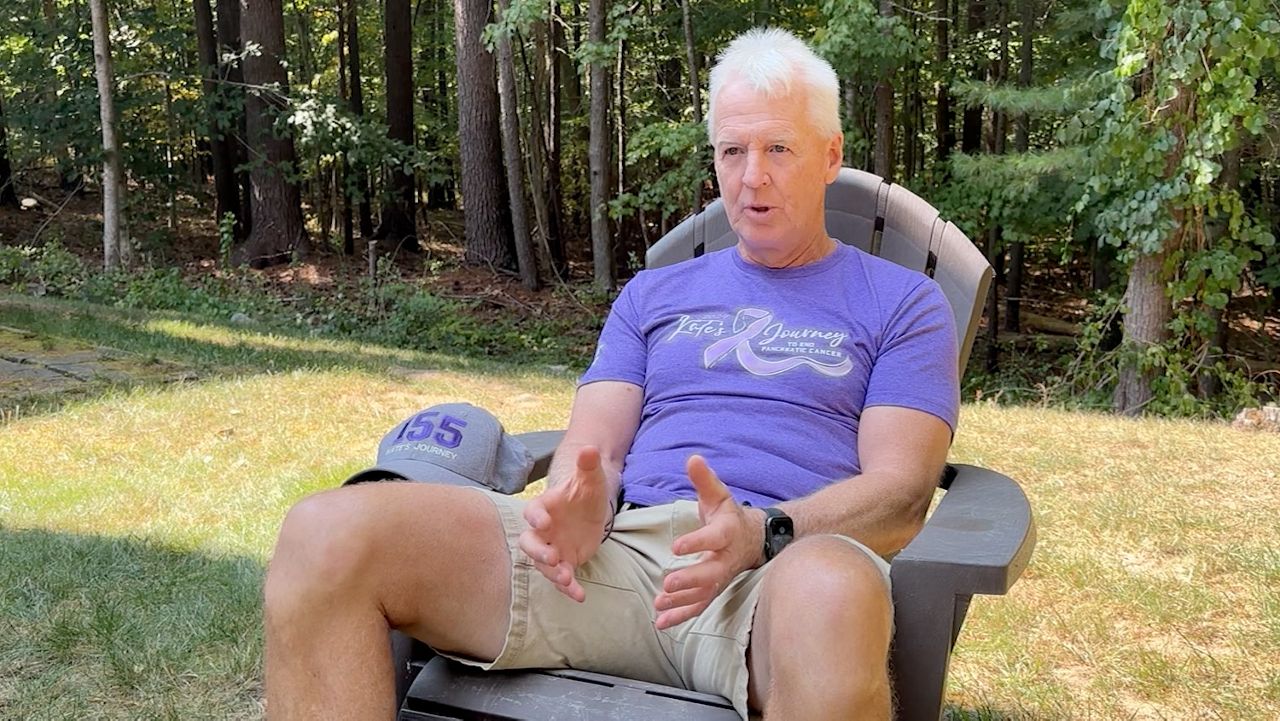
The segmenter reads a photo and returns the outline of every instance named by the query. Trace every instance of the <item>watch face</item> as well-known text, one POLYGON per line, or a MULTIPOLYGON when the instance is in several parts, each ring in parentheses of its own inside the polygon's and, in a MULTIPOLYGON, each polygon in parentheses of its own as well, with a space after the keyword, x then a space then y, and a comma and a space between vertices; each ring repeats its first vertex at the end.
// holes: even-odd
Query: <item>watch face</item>
POLYGON ((767 555, 770 559, 777 555, 794 539, 794 525, 792 519, 785 515, 780 514, 769 517, 766 526, 766 544, 768 548, 767 555))

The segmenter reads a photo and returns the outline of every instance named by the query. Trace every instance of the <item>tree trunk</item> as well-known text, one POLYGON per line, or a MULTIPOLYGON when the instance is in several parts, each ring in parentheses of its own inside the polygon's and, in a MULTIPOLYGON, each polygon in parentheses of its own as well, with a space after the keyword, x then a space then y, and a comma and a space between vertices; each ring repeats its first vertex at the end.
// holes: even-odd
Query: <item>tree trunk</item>
POLYGON ((0 206, 9 205, 17 207, 19 204, 8 150, 7 129, 2 102, 0 97, 0 206))
POLYGON ((694 118, 697 124, 703 124, 703 117, 700 87, 700 67, 691 16, 691 0, 681 0, 683 29, 688 67, 689 88, 694 118))
POLYGON ((483 48, 481 37, 492 11, 492 4, 484 0, 454 0, 460 154, 462 165, 462 192, 464 203, 466 262, 509 269, 513 266, 514 252, 502 167, 499 124, 499 104, 493 56, 483 48))
POLYGON ((1151 369, 1141 368, 1137 357, 1151 347, 1168 339, 1168 324, 1172 318, 1172 304, 1167 295, 1163 271, 1167 251, 1162 249, 1159 253, 1141 255, 1134 262, 1129 275, 1128 286, 1122 302, 1125 307, 1123 324, 1125 348, 1134 356, 1121 365, 1118 383, 1113 396, 1113 408, 1116 412, 1131 416, 1140 414, 1154 396, 1151 384, 1155 374, 1151 369))
POLYGON ((220 99, 223 93, 219 83, 219 61, 218 44, 214 32, 213 17, 209 0, 194 0, 195 25, 202 80, 202 86, 207 116, 207 129, 214 180, 215 200, 215 222, 220 224, 228 212, 235 218, 234 231, 236 241, 244 239, 244 226, 240 221, 240 198, 236 174, 236 158, 232 136, 217 118, 223 104, 220 99))
MULTIPOLYGON (((351 196, 347 189, 348 181, 348 153, 344 149, 338 160, 335 183, 340 195, 338 201, 341 206, 340 224, 343 241, 342 251, 345 256, 355 255, 354 238, 354 222, 352 210, 351 196)), ((350 108, 349 89, 349 64, 347 60, 347 0, 340 0, 337 27, 338 82, 339 98, 345 107, 350 108)))
MULTIPOLYGON (((963 112, 961 144, 962 151, 966 153, 975 153, 980 151, 982 145, 983 119, 984 109, 981 104, 966 108, 963 112)), ((968 4, 967 31, 970 38, 976 38, 979 31, 986 27, 986 11, 985 0, 969 0, 968 4)), ((977 81, 985 78, 990 69, 977 60, 971 70, 971 79, 977 81)), ((984 53, 978 53, 974 56, 980 58, 984 53)))
MULTIPOLYGON (((1015 333, 1020 331, 1020 302, 1023 290, 1024 242, 1018 241, 1010 245, 1006 292, 1006 329, 1015 333)), ((1033 45, 1035 14, 1035 0, 1020 0, 1020 27, 1021 39, 1019 51, 1019 69, 1018 86, 1025 89, 1030 87, 1033 75, 1033 45)), ((1024 154, 1029 151, 1030 113, 1022 112, 1016 116, 1014 146, 1016 154, 1024 154)))
MULTIPOLYGON (((356 117, 363 118, 364 112, 362 73, 358 21, 358 0, 346 0, 347 16, 346 15, 347 30, 346 34, 350 76, 351 110, 356 117)), ((371 195, 368 168, 363 162, 358 165, 356 183, 360 196, 358 206, 359 226, 362 239, 372 238, 374 233, 372 218, 371 195)))
POLYGON ((954 120, 949 87, 950 83, 949 32, 950 24, 949 0, 934 0, 937 72, 942 76, 937 80, 935 122, 936 158, 938 163, 942 164, 946 162, 955 143, 954 120))
POLYGON ((238 108, 233 117, 223 120, 220 129, 226 139, 229 150, 232 173, 238 194, 236 205, 238 209, 237 222, 233 229, 235 239, 238 243, 247 237, 252 227, 251 197, 252 190, 245 146, 247 135, 245 114, 243 110, 244 86, 243 66, 239 60, 229 63, 221 62, 221 54, 226 53, 238 55, 242 50, 240 11, 241 6, 239 0, 224 0, 216 4, 216 36, 218 51, 218 78, 224 83, 219 90, 220 100, 230 108, 238 108))
POLYGON ((296 154, 291 134, 285 125, 275 122, 288 94, 288 77, 282 62, 285 52, 281 0, 241 0, 246 44, 255 43, 260 49, 260 54, 246 56, 244 63, 244 81, 252 90, 246 97, 247 142, 258 160, 250 171, 252 186, 251 210, 254 224, 248 238, 233 253, 232 262, 261 268, 303 257, 308 253, 309 243, 302 215, 299 188, 287 176, 296 170, 296 154))
MULTIPOLYGON (((414 146, 412 37, 413 19, 409 0, 385 0, 384 13, 384 29, 386 97, 386 114, 388 125, 388 137, 411 148, 414 146)), ((415 174, 400 164, 387 169, 390 197, 381 212, 381 222, 373 237, 388 241, 393 249, 419 250, 416 235, 416 209, 415 174)))
POLYGON ((541 260, 535 267, 541 271, 544 262, 550 273, 564 279, 564 270, 555 260, 553 247, 559 244, 558 228, 553 226, 546 167, 548 153, 544 111, 541 100, 548 95, 548 77, 549 66, 554 67, 554 59, 548 56, 548 29, 545 22, 537 21, 531 30, 534 38, 534 62, 531 67, 524 45, 520 46, 521 63, 524 68, 530 97, 530 111, 527 116, 530 120, 523 136, 530 162, 529 183, 539 241, 543 250, 541 260))
MULTIPOLYGON (((538 286, 537 268, 528 224, 526 205, 524 201, 524 177, 520 138, 519 108, 515 79, 515 68, 510 36, 500 37, 497 44, 498 60, 499 90, 501 110, 501 130, 507 176, 508 195, 512 214, 512 228, 520 277, 525 288, 534 291, 538 286)), ((510 0, 498 0, 499 14, 505 13, 510 0)))
MULTIPOLYGON (((691 16, 691 0, 681 0, 683 30, 688 68, 688 76, 691 102, 695 121, 698 125, 702 125, 704 121, 702 106, 700 81, 701 71, 695 36, 691 16)), ((702 184, 700 181, 694 188, 693 209, 694 214, 703 210, 702 184)), ((665 235, 665 227, 662 234, 665 235)))
POLYGON ((577 75, 567 58, 566 40, 563 30, 563 20, 560 14, 559 0, 550 0, 548 57, 546 61, 548 78, 547 86, 546 165, 546 179, 548 203, 547 217, 548 233, 546 240, 551 268, 561 279, 567 279, 569 274, 566 251, 565 229, 566 225, 563 194, 562 169, 562 117, 563 105, 562 82, 566 65, 575 79, 577 75))
MULTIPOLYGON (((875 129, 874 172, 888 182, 894 182, 895 159, 894 144, 894 87, 892 81, 896 68, 885 67, 883 76, 878 80, 874 91, 875 99, 875 129)), ((880 0, 880 15, 885 18, 891 18, 894 13, 892 0, 880 0)))
POLYGON ((117 114, 113 93, 113 74, 108 13, 105 0, 90 0, 96 78, 100 102, 99 107, 102 130, 103 164, 102 184, 104 269, 109 272, 128 267, 132 264, 130 244, 121 232, 124 197, 121 156, 117 133, 117 114))
MULTIPOLYGON (((608 68, 598 59, 590 64, 590 138, 589 143, 590 219, 595 287, 600 290, 612 290, 615 284, 613 262, 612 241, 610 237, 607 210, 609 172, 608 93, 608 68)), ((589 0, 590 41, 602 45, 606 40, 606 0, 589 0)))
MULTIPOLYGON (((920 90, 920 67, 918 62, 912 60, 909 65, 908 80, 909 89, 904 100, 902 163, 904 174, 904 182, 909 185, 915 179, 919 154, 919 129, 918 120, 923 99, 920 90)), ((912 17, 912 35, 916 35, 916 17, 912 17)))

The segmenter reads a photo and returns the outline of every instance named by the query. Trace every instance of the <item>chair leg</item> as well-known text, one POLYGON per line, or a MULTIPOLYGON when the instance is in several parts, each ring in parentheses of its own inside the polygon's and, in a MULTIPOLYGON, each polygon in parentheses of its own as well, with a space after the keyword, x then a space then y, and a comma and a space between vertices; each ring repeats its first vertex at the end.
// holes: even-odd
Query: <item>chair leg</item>
POLYGON ((397 711, 401 709, 417 669, 412 667, 410 663, 415 639, 393 630, 390 635, 390 644, 395 676, 396 706, 397 711))
POLYGON ((941 718, 957 608, 957 599, 952 595, 939 594, 928 586, 927 581, 917 584, 908 578, 894 578, 893 590, 895 609, 895 634, 891 656, 891 669, 897 705, 897 721, 937 721, 941 718))

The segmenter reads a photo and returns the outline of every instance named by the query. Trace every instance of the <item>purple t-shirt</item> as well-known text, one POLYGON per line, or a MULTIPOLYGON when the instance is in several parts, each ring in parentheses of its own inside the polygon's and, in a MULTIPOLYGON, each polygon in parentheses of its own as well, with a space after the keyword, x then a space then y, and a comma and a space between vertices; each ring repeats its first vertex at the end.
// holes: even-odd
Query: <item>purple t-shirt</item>
POLYGON ((734 247, 661 269, 643 271, 627 284, 611 308, 592 363, 579 383, 613 380, 642 386, 644 393, 641 422, 624 464, 622 476, 627 500, 644 506, 697 497, 684 471, 688 455, 701 453, 738 500, 762 507, 810 494, 831 483, 859 473, 857 435, 862 409, 876 405, 904 406, 937 415, 955 431, 959 402, 956 336, 952 312, 939 286, 928 277, 840 243, 836 251, 812 264, 772 270, 746 261, 734 247))

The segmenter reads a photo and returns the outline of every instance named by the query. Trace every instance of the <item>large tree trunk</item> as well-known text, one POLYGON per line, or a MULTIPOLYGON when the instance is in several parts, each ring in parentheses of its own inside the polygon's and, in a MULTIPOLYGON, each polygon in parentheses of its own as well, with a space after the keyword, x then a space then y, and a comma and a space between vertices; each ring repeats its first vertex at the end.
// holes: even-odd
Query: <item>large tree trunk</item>
MULTIPOLYGON (((244 79, 241 61, 225 63, 220 60, 223 53, 238 55, 242 50, 240 12, 241 5, 239 0, 223 0, 216 5, 216 38, 219 58, 218 75, 223 84, 219 95, 229 108, 242 107, 244 96, 244 79)), ((247 135, 247 122, 243 110, 237 110, 232 118, 223 120, 221 127, 228 145, 233 175, 239 196, 236 202, 238 209, 237 222, 233 230, 237 242, 246 238, 252 227, 252 187, 245 146, 247 135)))
POLYGON ((194 0, 195 26, 207 120, 207 129, 214 180, 215 194, 215 222, 220 223, 229 212, 236 220, 234 226, 235 240, 241 240, 245 237, 243 224, 238 221, 241 215, 239 192, 235 170, 236 162, 232 139, 217 118, 221 110, 217 42, 215 37, 212 12, 209 0, 194 0))
POLYGON ((8 149, 7 136, 7 129, 2 102, 0 97, 0 206, 7 205, 18 206, 19 202, 16 191, 8 149))
POLYGON ((244 41, 258 45, 261 53, 245 57, 244 76, 247 86, 257 89, 246 96, 247 141, 258 160, 251 170, 252 192, 251 203, 253 226, 247 239, 233 253, 232 262, 262 268, 307 255, 309 243, 302 214, 299 189, 287 176, 296 170, 296 154, 292 138, 287 127, 276 121, 286 102, 289 84, 283 61, 285 56, 281 0, 240 0, 242 4, 244 41))
POLYGON ((490 20, 492 5, 486 0, 454 0, 460 154, 462 163, 462 190, 464 205, 466 262, 510 269, 514 264, 514 251, 502 167, 499 124, 499 104, 493 56, 483 48, 481 37, 485 26, 490 20))
MULTIPOLYGON (((517 91, 515 81, 515 65, 509 36, 503 36, 498 41, 498 65, 501 114, 501 130, 507 176, 508 195, 512 214, 512 226, 519 271, 524 288, 534 291, 538 286, 537 268, 528 223, 526 205, 524 201, 524 177, 520 138, 517 91)), ((498 0, 499 13, 505 13, 509 4, 508 0, 498 0)))
POLYGON ((1141 255, 1134 262, 1130 271, 1128 286, 1122 301, 1125 308, 1123 321, 1124 347, 1136 357, 1121 365, 1118 383, 1113 396, 1113 410, 1126 415, 1139 415, 1154 396, 1151 384, 1155 374, 1152 370, 1139 368, 1136 356, 1152 346, 1164 342, 1169 336, 1167 327, 1172 318, 1172 304, 1167 294, 1163 270, 1166 254, 1163 249, 1158 253, 1141 255))
MULTIPOLYGON (((386 98, 386 114, 388 125, 388 137, 410 147, 414 147, 413 109, 412 14, 409 0, 385 0, 384 27, 386 98)), ((418 250, 416 235, 416 198, 414 173, 399 166, 387 169, 386 176, 389 180, 389 198, 382 210, 380 225, 374 234, 376 238, 386 240, 396 249, 418 250)))
POLYGON ((131 245, 121 232, 124 196, 120 149, 117 137, 117 114, 113 93, 113 74, 108 15, 105 0, 90 0, 96 78, 100 101, 99 106, 102 130, 103 166, 102 184, 104 268, 108 272, 131 266, 131 245))
MULTIPOLYGON (((615 284, 614 277, 612 242, 610 237, 607 205, 610 167, 609 152, 608 113, 609 108, 608 67, 598 59, 590 64, 590 138, 589 142, 590 214, 594 277, 595 286, 601 290, 612 290, 615 284)), ((606 0, 590 0, 589 7, 590 40, 598 45, 606 42, 606 0)))
MULTIPOLYGON (((878 81, 875 88, 875 129, 874 172, 888 182, 894 182, 895 159, 894 144, 894 87, 891 80, 897 68, 886 68, 883 75, 878 81)), ((894 15, 892 0, 880 0, 880 15, 888 19, 894 15)))

